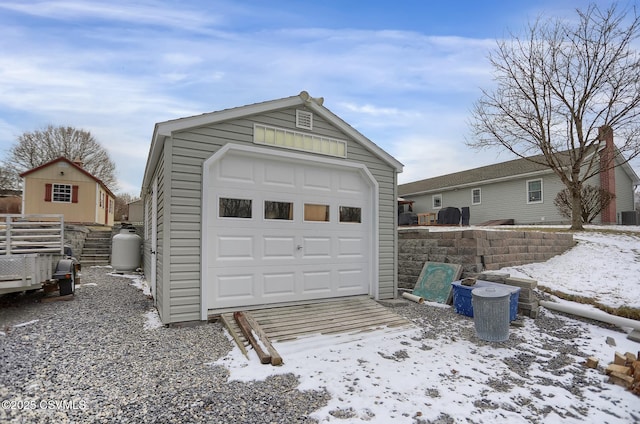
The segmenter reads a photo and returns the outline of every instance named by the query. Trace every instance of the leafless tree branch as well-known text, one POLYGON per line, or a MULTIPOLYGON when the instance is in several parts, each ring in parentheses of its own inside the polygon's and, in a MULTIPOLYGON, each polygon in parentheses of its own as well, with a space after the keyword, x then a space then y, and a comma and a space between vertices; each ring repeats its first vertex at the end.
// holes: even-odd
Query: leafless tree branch
POLYGON ((116 188, 115 165, 108 153, 88 131, 71 127, 49 125, 44 129, 24 133, 18 137, 17 142, 9 151, 8 168, 16 175, 63 156, 72 161, 78 160, 82 162, 82 167, 88 172, 100 180, 113 192, 116 188))
POLYGON ((496 49, 488 56, 494 71, 496 86, 492 91, 483 90, 481 98, 473 105, 471 125, 474 138, 466 143, 473 148, 498 147, 503 148, 522 158, 547 166, 555 173, 569 190, 573 201, 572 229, 580 229, 580 194, 583 183, 603 170, 597 152, 602 146, 599 130, 602 126, 614 130, 617 151, 616 162, 607 163, 605 167, 619 166, 640 155, 640 56, 631 46, 640 37, 640 19, 635 9, 620 10, 615 4, 603 11, 594 4, 583 11, 577 9, 578 23, 541 17, 528 25, 523 36, 511 34, 511 38, 498 41, 496 49))

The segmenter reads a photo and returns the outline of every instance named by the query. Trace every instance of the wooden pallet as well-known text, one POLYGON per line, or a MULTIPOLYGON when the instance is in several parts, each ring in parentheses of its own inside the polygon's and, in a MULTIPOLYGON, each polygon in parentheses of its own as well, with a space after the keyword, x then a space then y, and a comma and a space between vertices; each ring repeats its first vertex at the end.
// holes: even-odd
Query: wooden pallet
MULTIPOLYGON (((338 299, 327 302, 251 310, 250 313, 271 341, 280 342, 295 340, 300 337, 315 334, 357 333, 374 331, 389 328, 408 328, 413 324, 366 296, 361 296, 338 299)), ((249 344, 242 334, 233 317, 233 312, 221 314, 221 319, 246 357, 249 344)))

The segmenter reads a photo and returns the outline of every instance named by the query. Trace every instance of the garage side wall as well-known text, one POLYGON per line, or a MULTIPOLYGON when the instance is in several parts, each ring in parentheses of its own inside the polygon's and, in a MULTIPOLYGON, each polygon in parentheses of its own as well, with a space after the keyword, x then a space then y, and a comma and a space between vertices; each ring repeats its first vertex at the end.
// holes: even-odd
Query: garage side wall
POLYGON ((145 277, 148 283, 152 285, 151 276, 152 260, 157 260, 156 285, 155 301, 162 322, 166 323, 170 322, 170 314, 167 306, 169 299, 165 294, 163 283, 163 273, 161 272, 163 263, 163 252, 166 250, 163 248, 165 213, 164 207, 165 159, 165 155, 163 151, 155 171, 153 179, 158 178, 158 189, 156 210, 157 216, 157 254, 152 256, 152 224, 153 196, 151 192, 144 193, 145 215, 145 222, 144 245, 143 258, 145 277))
MULTIPOLYGON (((191 129, 174 133, 172 137, 170 196, 166 201, 170 219, 170 233, 164 247, 171 247, 164 257, 169 261, 168 274, 170 280, 165 287, 170 287, 170 322, 176 322, 200 319, 200 285, 202 187, 203 162, 229 142, 253 145, 253 127, 254 123, 295 130, 295 108, 270 112, 245 119, 239 119, 191 129)), ((390 298, 394 296, 396 284, 395 261, 396 254, 395 207, 395 170, 321 117, 315 114, 312 133, 348 141, 348 160, 365 164, 379 184, 380 221, 379 244, 380 253, 379 270, 379 294, 381 298, 390 298)))

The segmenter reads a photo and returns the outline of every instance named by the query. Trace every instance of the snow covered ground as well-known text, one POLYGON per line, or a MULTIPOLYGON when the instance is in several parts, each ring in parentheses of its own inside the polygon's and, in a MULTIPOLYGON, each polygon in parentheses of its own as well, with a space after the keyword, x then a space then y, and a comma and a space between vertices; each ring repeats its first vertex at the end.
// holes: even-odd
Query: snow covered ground
MULTIPOLYGON (((573 294, 592 298, 605 305, 614 307, 627 306, 640 309, 640 229, 636 226, 631 227, 615 227, 629 232, 633 229, 634 235, 624 234, 612 234, 596 232, 581 232, 573 235, 578 245, 564 254, 553 258, 549 261, 502 269, 516 277, 524 277, 536 279, 540 285, 569 294, 573 294)), ((596 231, 600 227, 589 227, 596 231)))
MULTIPOLYGON (((250 360, 245 359, 237 347, 228 355, 215 363, 229 369, 231 380, 257 380, 279 373, 294 373, 300 377, 300 390, 328 390, 332 396, 329 404, 312 415, 321 422, 421 423, 495 423, 625 423, 640 422, 640 398, 620 387, 608 383, 602 368, 612 361, 615 351, 638 353, 640 344, 626 338, 629 329, 607 328, 593 323, 561 315, 542 308, 538 320, 525 318, 523 327, 510 327, 510 341, 501 343, 482 342, 474 336, 473 319, 454 314, 448 306, 430 303, 413 304, 417 328, 400 332, 392 331, 371 333, 364 335, 316 336, 274 345, 286 361, 282 367, 262 366, 252 351, 250 360), (586 369, 582 364, 588 355, 600 359, 600 370, 586 369)), ((536 279, 541 285, 564 292, 593 297, 607 305, 640 307, 640 227, 617 227, 632 235, 604 233, 593 227, 596 232, 582 232, 575 235, 578 245, 569 251, 544 263, 521 266, 502 270, 513 275, 536 279)))

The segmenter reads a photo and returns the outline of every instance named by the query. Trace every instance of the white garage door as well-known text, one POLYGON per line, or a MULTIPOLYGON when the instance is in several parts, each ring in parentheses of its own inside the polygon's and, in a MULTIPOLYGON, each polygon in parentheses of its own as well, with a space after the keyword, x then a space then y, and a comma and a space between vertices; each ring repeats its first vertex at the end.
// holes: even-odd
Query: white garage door
POLYGON ((360 169, 311 161, 293 160, 289 157, 257 155, 250 152, 230 150, 220 159, 210 165, 204 199, 207 204, 203 274, 206 288, 203 292, 206 309, 220 309, 354 295, 369 294, 372 290, 372 224, 373 186, 360 169))

